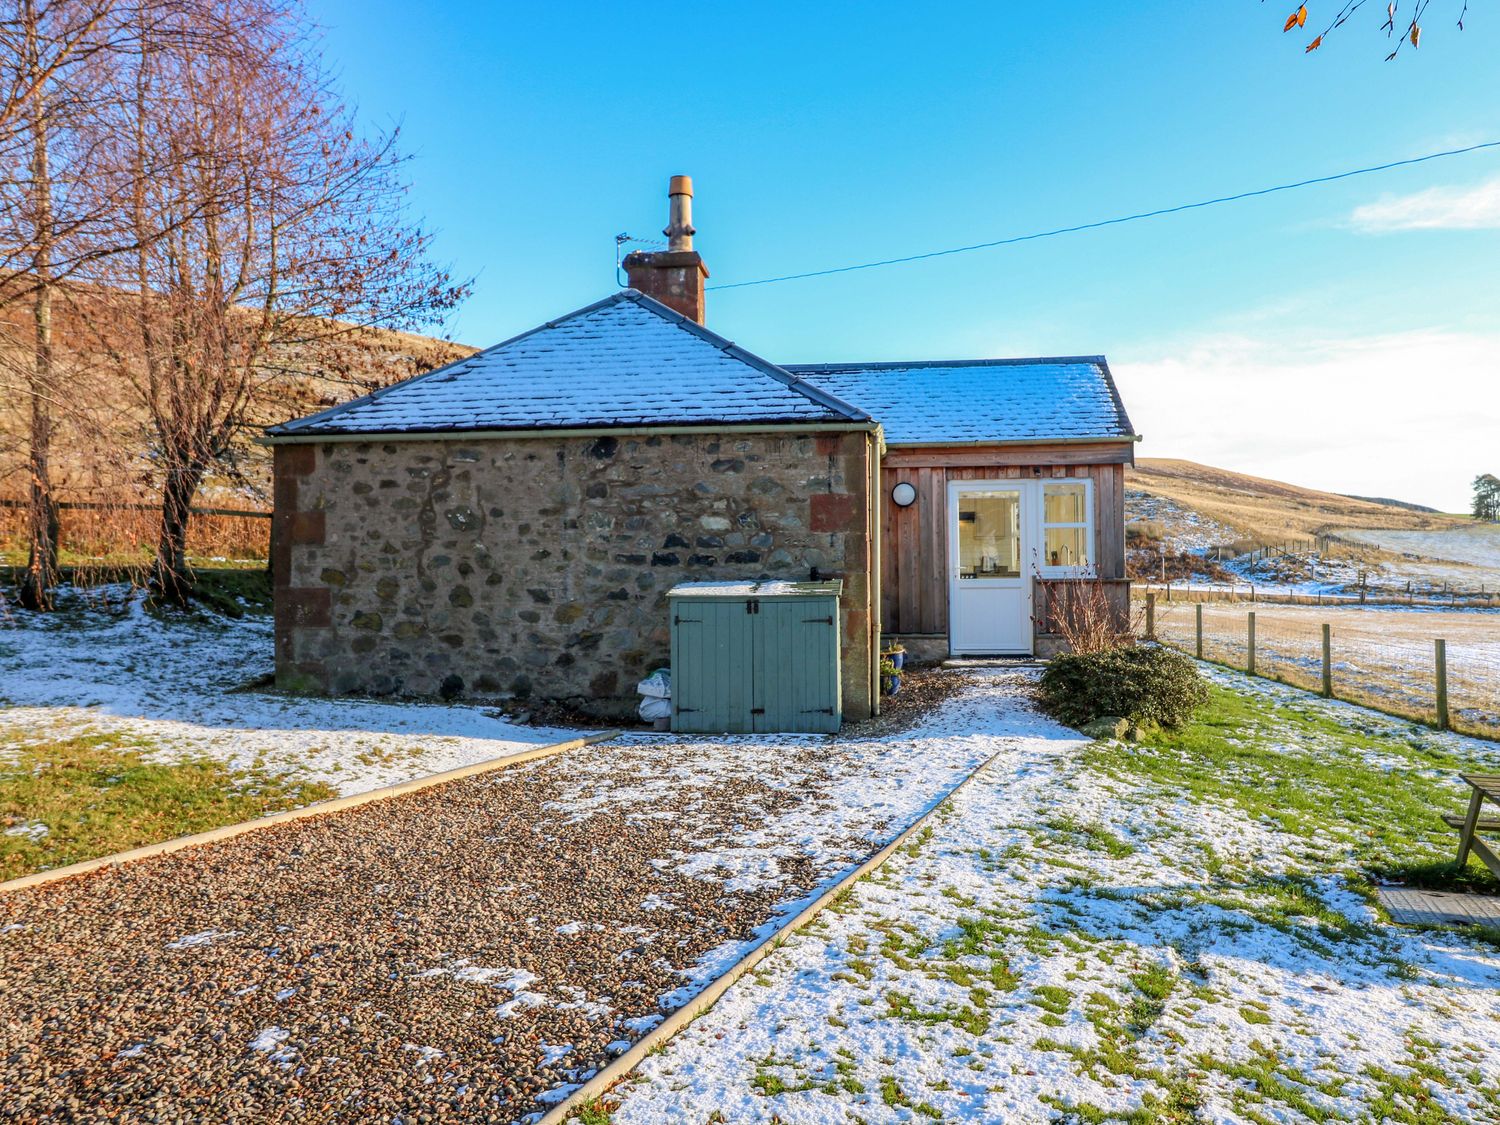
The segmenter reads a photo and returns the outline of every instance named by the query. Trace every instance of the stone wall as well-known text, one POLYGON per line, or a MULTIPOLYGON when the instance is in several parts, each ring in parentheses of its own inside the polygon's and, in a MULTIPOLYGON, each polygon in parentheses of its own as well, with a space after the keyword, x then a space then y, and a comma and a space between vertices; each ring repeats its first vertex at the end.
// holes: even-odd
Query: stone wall
POLYGON ((872 524, 868 483, 873 436, 864 432, 749 434, 719 434, 460 440, 402 440, 276 446, 274 545, 277 682, 285 688, 336 693, 542 698, 567 701, 604 717, 634 709, 636 681, 669 661, 667 590, 678 582, 766 577, 806 579, 812 569, 843 580, 843 689, 846 719, 870 713, 872 524))

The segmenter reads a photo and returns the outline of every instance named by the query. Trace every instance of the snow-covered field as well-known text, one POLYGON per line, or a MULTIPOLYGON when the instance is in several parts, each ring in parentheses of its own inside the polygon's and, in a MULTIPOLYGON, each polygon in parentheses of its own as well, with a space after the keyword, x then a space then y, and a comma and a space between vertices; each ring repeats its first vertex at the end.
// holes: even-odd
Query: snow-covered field
POLYGON ((1500 1121, 1500 952, 1454 933, 1409 931, 1386 925, 1345 880, 1378 824, 1341 786, 1356 772, 1376 805, 1442 760, 1494 767, 1500 748, 1450 735, 1411 736, 1404 724, 1261 682, 1214 672, 1221 682, 1309 717, 1306 724, 1266 723, 1232 737, 1258 739, 1263 752, 1196 796, 1172 774, 1202 778, 1195 755, 1166 748, 1089 745, 1028 711, 1011 686, 997 681, 981 692, 1019 738, 939 815, 936 825, 814 926, 794 937, 615 1092, 614 1125, 700 1121, 834 1125, 845 1122, 1106 1120, 1247 1122, 1372 1121, 1500 1121), (1273 796, 1284 761, 1312 790, 1305 815, 1281 811, 1273 796), (1329 734, 1328 719, 1364 735, 1356 740, 1329 734))
MULTIPOLYGON (((1445 639, 1450 709, 1454 723, 1464 729, 1500 738, 1500 610, 1457 610, 1347 605, 1318 606, 1208 603, 1203 606, 1205 657, 1244 668, 1248 649, 1248 611, 1256 612, 1257 672, 1311 689, 1321 687, 1321 624, 1330 624, 1335 695, 1420 718, 1431 718, 1435 711, 1435 639, 1445 639)), ((1162 639, 1191 652, 1195 643, 1195 606, 1187 602, 1157 600, 1156 631, 1162 639)))
POLYGON ((1397 553, 1415 555, 1430 559, 1451 561, 1489 570, 1500 577, 1500 523, 1475 523, 1443 530, 1401 530, 1349 529, 1338 531, 1339 535, 1397 553))
POLYGON ((0 618, 0 727, 23 739, 53 738, 97 731, 125 733, 149 741, 148 756, 167 761, 206 754, 236 769, 261 768, 271 773, 324 782, 342 793, 355 793, 573 737, 580 732, 515 725, 479 707, 300 698, 243 687, 273 669, 273 637, 270 617, 152 616, 122 592, 114 590, 111 609, 66 590, 57 615, 9 614, 0 618))

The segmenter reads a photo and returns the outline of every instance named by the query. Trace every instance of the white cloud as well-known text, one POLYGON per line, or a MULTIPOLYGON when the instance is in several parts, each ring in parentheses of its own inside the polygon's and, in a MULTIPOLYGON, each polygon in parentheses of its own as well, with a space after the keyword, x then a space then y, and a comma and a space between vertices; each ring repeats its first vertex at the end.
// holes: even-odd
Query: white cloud
POLYGON ((1494 392, 1500 372, 1500 335, 1428 331, 1295 343, 1226 335, 1199 337, 1153 349, 1137 358, 1116 354, 1111 361, 1134 424, 1146 436, 1137 453, 1144 457, 1179 457, 1334 492, 1389 496, 1460 512, 1467 506, 1469 481, 1480 471, 1500 471, 1500 399, 1494 392))
POLYGON ((1392 197, 1357 207, 1350 216, 1349 222, 1356 229, 1368 234, 1412 230, 1450 229, 1455 230, 1500 229, 1500 176, 1470 188, 1437 187, 1402 196, 1392 197))

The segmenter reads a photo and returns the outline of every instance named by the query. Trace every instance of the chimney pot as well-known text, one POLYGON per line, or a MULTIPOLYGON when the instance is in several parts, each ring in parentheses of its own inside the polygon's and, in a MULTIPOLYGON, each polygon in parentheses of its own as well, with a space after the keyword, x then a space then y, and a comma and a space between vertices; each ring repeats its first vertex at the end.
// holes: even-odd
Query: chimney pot
POLYGON ((631 286, 700 324, 704 322, 704 282, 709 275, 700 255, 694 250, 691 205, 693 192, 691 177, 677 174, 669 179, 669 223, 663 233, 669 237, 666 251, 636 251, 627 255, 623 262, 631 286))
POLYGON ((693 191, 691 177, 684 175, 671 176, 669 184, 669 224, 663 232, 668 236, 668 247, 670 251, 689 251, 693 249, 692 202, 693 191))

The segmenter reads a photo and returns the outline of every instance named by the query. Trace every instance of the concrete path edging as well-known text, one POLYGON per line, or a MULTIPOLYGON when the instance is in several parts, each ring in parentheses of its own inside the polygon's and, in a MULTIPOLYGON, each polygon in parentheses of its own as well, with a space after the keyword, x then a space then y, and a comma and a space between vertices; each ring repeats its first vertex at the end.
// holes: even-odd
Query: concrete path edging
POLYGON ((165 841, 0 882, 0 894, 80 876, 101 868, 121 865, 138 860, 220 841, 285 822, 330 814, 494 770, 556 755, 613 739, 622 732, 609 730, 571 740, 545 745, 363 792, 335 798, 294 809, 165 841))
POLYGON ((787 938, 810 923, 848 889, 880 867, 986 769, 1011 750, 1000 750, 975 768, 924 813, 873 854, 827 889, 685 1004, 668 1014, 663 1021, 539 1119, 536 1125, 559 1125, 607 1093, 626 1077, 653 1051, 660 1048, 716 1003, 731 986, 784 943, 787 938))

